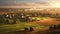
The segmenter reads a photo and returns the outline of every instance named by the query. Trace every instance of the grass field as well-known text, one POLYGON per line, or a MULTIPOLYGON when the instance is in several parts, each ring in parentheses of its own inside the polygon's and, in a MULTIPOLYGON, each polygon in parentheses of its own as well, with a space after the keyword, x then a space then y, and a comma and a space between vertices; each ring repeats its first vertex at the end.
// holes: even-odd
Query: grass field
MULTIPOLYGON (((34 30, 41 30, 39 31, 49 29, 49 26, 45 26, 45 25, 54 24, 57 24, 57 22, 55 23, 55 21, 54 20, 50 18, 51 19, 47 18, 44 18, 44 19, 37 22, 21 22, 17 21, 17 24, 0 24, 0 32, 13 31, 23 30, 25 30, 23 29, 27 27, 29 30, 29 27, 33 27, 34 30), (41 22, 40 23, 40 21, 41 21, 41 22), (36 23, 36 24, 35 25, 35 23, 36 23), (37 23, 38 23, 38 24, 37 25, 37 23)), ((59 24, 59 23, 58 22, 58 24, 59 24)))
POLYGON ((48 27, 36 24, 27 23, 23 22, 19 22, 16 24, 0 24, 0 32, 12 31, 20 30, 24 30, 24 29, 26 26, 29 30, 29 27, 33 27, 35 30, 40 29, 48 28, 48 27))

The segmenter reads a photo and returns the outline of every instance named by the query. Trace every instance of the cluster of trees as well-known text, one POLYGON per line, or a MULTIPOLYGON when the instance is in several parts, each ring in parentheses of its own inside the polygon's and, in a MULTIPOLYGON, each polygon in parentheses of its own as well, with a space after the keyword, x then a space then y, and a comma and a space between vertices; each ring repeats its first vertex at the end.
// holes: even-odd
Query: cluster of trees
POLYGON ((13 19, 7 14, 2 14, 4 15, 0 15, 0 24, 16 24, 16 21, 14 17, 13 19))
MULTIPOLYGON (((17 19, 18 19, 22 22, 29 22, 31 19, 31 17, 36 17, 40 16, 43 17, 47 17, 45 16, 50 17, 52 15, 48 13, 45 14, 41 13, 7 13, 9 14, 4 14, 0 15, 0 23, 16 23, 17 19)), ((56 15, 58 15, 57 13, 56 15)))
POLYGON ((49 27, 50 30, 60 29, 60 24, 56 25, 54 25, 49 27))
MULTIPOLYGON (((47 11, 47 9, 41 10, 39 12, 38 10, 36 11, 36 10, 33 10, 33 11, 32 10, 31 11, 29 10, 29 11, 25 11, 25 9, 27 9, 26 7, 24 10, 23 8, 20 8, 20 9, 16 8, 14 9, 14 8, 9 8, 8 10, 7 8, 0 8, 0 11, 5 12, 6 11, 6 12, 14 12, 15 13, 16 12, 17 13, 31 14, 32 16, 42 16, 42 17, 55 17, 55 18, 60 18, 60 17, 58 13, 55 14, 52 14, 47 11)), ((52 8, 51 10, 53 10, 52 8)), ((29 8, 28 8, 29 9, 29 8)))
POLYGON ((12 24, 16 24, 18 22, 16 22, 19 18, 20 22, 26 22, 30 21, 30 16, 28 14, 27 16, 20 14, 18 14, 20 15, 11 13, 9 14, 4 14, 0 15, 0 23, 12 24))
POLYGON ((25 31, 34 31, 33 27, 29 27, 29 29, 28 28, 25 28, 25 31), (30 29, 30 30, 29 30, 30 29))

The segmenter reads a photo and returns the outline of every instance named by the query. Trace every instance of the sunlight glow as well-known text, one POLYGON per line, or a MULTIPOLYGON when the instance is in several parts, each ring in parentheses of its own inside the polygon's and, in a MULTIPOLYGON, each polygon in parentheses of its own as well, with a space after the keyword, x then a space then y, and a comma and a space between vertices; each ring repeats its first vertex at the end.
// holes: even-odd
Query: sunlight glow
POLYGON ((52 2, 52 7, 55 8, 60 8, 60 2, 54 2, 53 4, 52 2))

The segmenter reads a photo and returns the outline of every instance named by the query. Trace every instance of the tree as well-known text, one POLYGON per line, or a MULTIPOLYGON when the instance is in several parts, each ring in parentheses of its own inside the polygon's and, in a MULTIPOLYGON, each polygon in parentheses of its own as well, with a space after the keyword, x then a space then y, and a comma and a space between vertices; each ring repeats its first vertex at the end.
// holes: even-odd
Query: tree
POLYGON ((7 24, 9 24, 9 20, 7 18, 6 23, 7 24))
POLYGON ((33 31, 34 30, 31 26, 30 29, 30 31, 33 31))
POLYGON ((28 31, 28 28, 25 28, 25 31, 28 31))
POLYGON ((51 26, 48 28, 51 30, 53 30, 53 27, 51 26))
POLYGON ((57 29, 57 27, 58 26, 54 25, 54 29, 57 29))
POLYGON ((13 24, 16 24, 16 20, 13 20, 13 24))
POLYGON ((60 28, 60 24, 58 24, 57 27, 58 30, 60 28))
POLYGON ((4 17, 1 15, 0 16, 0 23, 4 23, 5 21, 4 17))

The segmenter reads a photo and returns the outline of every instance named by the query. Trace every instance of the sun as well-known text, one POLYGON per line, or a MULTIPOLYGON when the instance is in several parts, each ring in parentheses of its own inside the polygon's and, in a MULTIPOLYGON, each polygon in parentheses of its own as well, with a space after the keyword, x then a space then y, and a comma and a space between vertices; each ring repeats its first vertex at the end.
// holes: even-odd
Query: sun
POLYGON ((60 3, 58 2, 56 2, 52 4, 52 7, 55 8, 60 8, 60 3))

